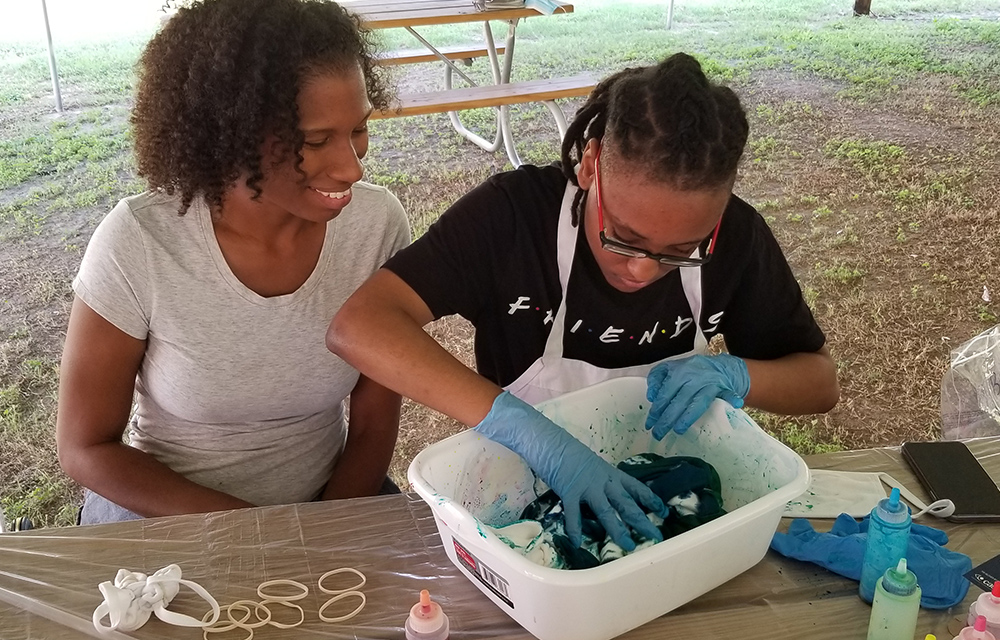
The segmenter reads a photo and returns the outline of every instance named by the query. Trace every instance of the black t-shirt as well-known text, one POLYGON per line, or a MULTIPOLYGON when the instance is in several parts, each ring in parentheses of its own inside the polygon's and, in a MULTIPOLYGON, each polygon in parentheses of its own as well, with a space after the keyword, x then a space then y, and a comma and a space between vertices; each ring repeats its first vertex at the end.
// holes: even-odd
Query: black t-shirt
MULTIPOLYGON (((525 165, 515 171, 497 174, 456 202, 415 242, 395 255, 386 265, 423 299, 436 318, 458 313, 476 326, 475 351, 478 372, 503 387, 515 381, 542 353, 561 299, 556 250, 558 216, 567 181, 558 166, 538 167, 525 165)), ((814 319, 778 245, 762 217, 749 205, 733 195, 724 214, 712 259, 702 270, 702 312, 699 321, 707 339, 721 331, 731 354, 752 359, 773 359, 797 352, 814 352, 822 347, 826 339, 814 319)), ((691 310, 681 285, 680 271, 676 269, 652 284, 634 293, 619 292, 606 281, 589 247, 581 223, 568 289, 563 356, 608 369, 649 363, 692 350, 695 336, 691 310)))

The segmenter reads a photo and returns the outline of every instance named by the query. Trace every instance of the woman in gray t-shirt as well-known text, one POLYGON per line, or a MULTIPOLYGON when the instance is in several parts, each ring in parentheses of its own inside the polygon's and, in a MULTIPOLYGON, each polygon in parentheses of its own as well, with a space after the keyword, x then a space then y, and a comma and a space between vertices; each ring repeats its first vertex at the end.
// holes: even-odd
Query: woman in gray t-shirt
POLYGON ((121 201, 95 231, 74 284, 75 295, 62 362, 56 438, 64 471, 89 490, 80 521, 85 523, 377 494, 384 481, 398 431, 400 397, 363 376, 324 348, 324 335, 329 320, 358 285, 409 241, 408 225, 399 201, 383 188, 360 182, 368 143, 367 120, 374 108, 386 108, 387 96, 358 20, 334 3, 311 0, 211 0, 180 9, 144 49, 132 122, 139 173, 149 182, 150 191, 121 201), (350 430, 345 415, 345 400, 350 402, 350 430))

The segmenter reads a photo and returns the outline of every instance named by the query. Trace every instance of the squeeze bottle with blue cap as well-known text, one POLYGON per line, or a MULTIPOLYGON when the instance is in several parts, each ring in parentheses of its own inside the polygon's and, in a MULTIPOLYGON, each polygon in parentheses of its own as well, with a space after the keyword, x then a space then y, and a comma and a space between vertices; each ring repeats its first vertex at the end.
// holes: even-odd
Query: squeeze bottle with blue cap
POLYGON ((448 618, 439 605, 431 600, 428 590, 421 590, 420 595, 420 601, 412 607, 404 626, 406 640, 448 640, 450 631, 448 618))
POLYGON ((890 567, 895 567, 906 554, 908 545, 911 521, 908 507, 900 501, 900 493, 898 488, 893 488, 889 498, 882 499, 871 512, 858 595, 866 602, 872 602, 877 582, 890 567))
POLYGON ((979 596, 976 601, 971 604, 967 622, 968 626, 973 626, 977 617, 981 615, 986 618, 987 625, 986 629, 996 637, 1000 632, 1000 581, 995 581, 991 593, 984 593, 979 596))
POLYGON ((915 574, 907 569, 906 558, 901 558, 896 567, 890 567, 877 583, 873 602, 868 631, 867 640, 913 640, 917 623, 921 593, 915 574))

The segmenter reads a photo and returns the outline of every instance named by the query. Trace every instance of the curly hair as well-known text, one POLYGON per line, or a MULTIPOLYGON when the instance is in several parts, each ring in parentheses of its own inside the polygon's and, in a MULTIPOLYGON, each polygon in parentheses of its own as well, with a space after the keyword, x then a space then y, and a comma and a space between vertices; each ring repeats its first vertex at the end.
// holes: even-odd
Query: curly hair
MULTIPOLYGON (((620 157, 643 167, 649 177, 663 181, 683 190, 695 190, 722 186, 734 177, 748 137, 749 125, 739 99, 731 89, 711 82, 704 74, 698 61, 689 55, 678 52, 655 66, 625 69, 601 81, 577 113, 567 131, 562 148, 562 171, 572 183, 579 186, 574 169, 580 161, 587 142, 594 138, 603 141, 606 135, 620 157)), ((579 212, 585 204, 586 191, 580 190, 573 203, 573 223, 577 224, 579 212)))
POLYGON ((138 173, 147 180, 150 189, 181 194, 181 215, 188 209, 193 199, 200 193, 214 210, 220 208, 225 193, 244 174, 248 175, 246 183, 259 197, 262 176, 260 148, 267 135, 273 135, 296 156, 296 169, 302 162, 303 135, 299 130, 297 95, 304 80, 319 73, 348 71, 358 63, 364 75, 368 97, 375 109, 386 109, 391 96, 383 74, 375 64, 372 34, 361 27, 360 19, 333 2, 322 0, 202 0, 182 7, 148 43, 138 64, 139 83, 131 120, 138 173))

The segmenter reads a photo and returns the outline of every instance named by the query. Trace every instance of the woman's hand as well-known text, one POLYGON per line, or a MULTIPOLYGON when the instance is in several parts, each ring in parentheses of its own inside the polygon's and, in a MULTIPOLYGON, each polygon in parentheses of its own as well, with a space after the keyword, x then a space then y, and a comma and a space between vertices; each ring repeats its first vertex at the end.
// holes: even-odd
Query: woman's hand
POLYGON ((340 499, 376 495, 384 482, 398 435, 401 400, 400 395, 386 388, 361 374, 349 397, 350 412, 347 442, 322 495, 322 499, 340 499))

